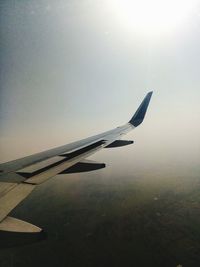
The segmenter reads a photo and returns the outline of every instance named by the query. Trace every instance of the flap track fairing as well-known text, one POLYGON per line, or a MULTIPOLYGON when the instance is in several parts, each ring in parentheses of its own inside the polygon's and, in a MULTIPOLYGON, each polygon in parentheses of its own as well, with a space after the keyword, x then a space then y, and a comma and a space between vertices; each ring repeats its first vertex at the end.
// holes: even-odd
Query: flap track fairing
POLYGON ((93 171, 99 169, 105 168, 106 165, 103 163, 99 163, 94 161, 88 160, 84 160, 84 161, 76 163, 76 164, 65 170, 58 174, 64 174, 75 173, 86 172, 93 171))
POLYGON ((113 142, 107 146, 105 147, 107 148, 111 148, 124 146, 129 145, 134 143, 134 141, 128 140, 117 140, 113 142))

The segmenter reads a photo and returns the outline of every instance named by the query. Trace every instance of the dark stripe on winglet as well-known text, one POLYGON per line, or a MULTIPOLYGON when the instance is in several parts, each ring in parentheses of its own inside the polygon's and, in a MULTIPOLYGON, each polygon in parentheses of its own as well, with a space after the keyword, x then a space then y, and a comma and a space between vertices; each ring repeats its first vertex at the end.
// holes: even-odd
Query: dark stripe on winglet
POLYGON ((133 116, 129 122, 130 123, 134 126, 136 127, 142 123, 144 119, 146 113, 150 100, 153 93, 152 91, 147 94, 142 102, 133 116))

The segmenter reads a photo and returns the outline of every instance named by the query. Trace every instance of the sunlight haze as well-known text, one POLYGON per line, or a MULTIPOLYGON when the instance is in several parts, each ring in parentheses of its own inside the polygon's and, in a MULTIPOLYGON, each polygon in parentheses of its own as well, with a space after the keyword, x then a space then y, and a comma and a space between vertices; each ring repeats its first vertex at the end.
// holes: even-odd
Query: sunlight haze
POLYGON ((116 151, 107 151, 101 152, 103 161, 129 151, 129 160, 133 161, 132 169, 141 168, 148 164, 157 169, 161 163, 166 168, 177 163, 177 169, 192 167, 196 168, 199 162, 200 130, 199 120, 200 110, 199 104, 200 92, 199 88, 200 82, 199 78, 200 58, 199 54, 200 40, 199 29, 200 19, 198 2, 192 1, 172 1, 165 2, 164 6, 153 0, 151 5, 144 1, 111 1, 106 3, 102 1, 41 1, 41 2, 27 1, 21 1, 17 2, 7 1, 1 4, 1 33, 2 37, 1 48, 1 137, 0 141, 2 162, 14 159, 90 136, 116 127, 128 121, 144 96, 149 90, 153 90, 154 94, 144 123, 130 134, 129 138, 134 140, 135 144, 128 148, 116 151), (156 31, 155 39, 151 36, 139 34, 140 27, 151 28, 156 31), (138 27, 138 32, 128 30, 123 25, 138 27), (166 25, 170 26, 165 33, 163 29, 166 25), (178 20, 180 25, 174 30, 178 20), (126 13, 127 20, 122 20, 126 13))

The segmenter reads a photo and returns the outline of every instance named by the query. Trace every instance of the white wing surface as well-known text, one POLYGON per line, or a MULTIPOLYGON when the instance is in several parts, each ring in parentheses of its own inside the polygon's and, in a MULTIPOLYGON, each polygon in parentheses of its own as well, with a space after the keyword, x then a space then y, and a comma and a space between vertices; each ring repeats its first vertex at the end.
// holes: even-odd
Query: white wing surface
POLYGON ((126 134, 142 123, 146 113, 152 94, 150 91, 146 96, 129 122, 121 126, 109 131, 69 144, 29 156, 6 163, 0 164, 0 230, 4 231, 23 232, 40 232, 41 228, 38 227, 26 222, 7 216, 17 205, 31 193, 38 184, 42 183, 58 174, 80 172, 96 170, 105 167, 105 163, 99 163, 91 161, 85 159, 96 152, 103 148, 117 147, 131 144, 134 141, 121 140, 122 136, 126 134))

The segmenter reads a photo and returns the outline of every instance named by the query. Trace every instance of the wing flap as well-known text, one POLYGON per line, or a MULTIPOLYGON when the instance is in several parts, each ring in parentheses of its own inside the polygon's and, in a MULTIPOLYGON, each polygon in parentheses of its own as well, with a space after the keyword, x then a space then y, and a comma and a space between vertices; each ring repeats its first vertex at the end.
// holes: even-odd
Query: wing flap
POLYGON ((13 185, 14 188, 9 191, 0 198, 0 221, 2 221, 10 212, 11 211, 24 199, 32 192, 35 187, 35 185, 34 185, 22 183, 20 184, 16 184, 16 186, 13 185))
POLYGON ((37 174, 32 177, 28 178, 24 183, 37 184, 43 183, 44 182, 50 178, 64 171, 87 157, 101 149, 105 144, 105 142, 104 141, 100 141, 98 142, 93 144, 89 146, 68 154, 63 155, 64 158, 63 161, 59 162, 59 164, 55 164, 54 166, 50 166, 50 168, 48 168, 37 174))
POLYGON ((15 183, 2 182, 1 184, 0 182, 0 200, 1 198, 2 197, 15 187, 18 185, 15 183))
POLYGON ((45 168, 50 165, 54 164, 62 160, 63 158, 64 157, 57 156, 55 157, 53 157, 46 160, 44 160, 40 162, 30 165, 29 166, 24 168, 17 171, 17 173, 31 173, 29 174, 36 172, 41 169, 45 168))

